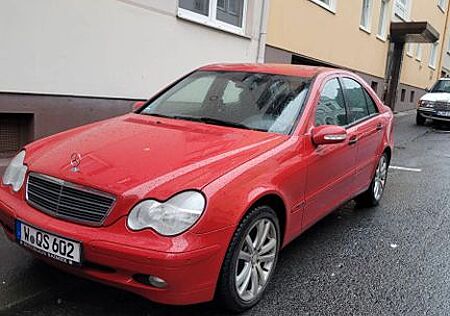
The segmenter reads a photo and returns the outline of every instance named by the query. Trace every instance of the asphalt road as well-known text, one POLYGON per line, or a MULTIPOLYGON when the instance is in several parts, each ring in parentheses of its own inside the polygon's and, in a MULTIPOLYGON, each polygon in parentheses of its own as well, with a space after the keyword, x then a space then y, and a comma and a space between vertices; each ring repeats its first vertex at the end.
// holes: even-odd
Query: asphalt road
MULTIPOLYGON (((282 251, 275 276, 262 302, 244 315, 450 315, 450 136, 443 126, 436 129, 432 126, 418 127, 414 125, 414 114, 396 116, 396 148, 391 165, 420 169, 415 171, 390 170, 387 188, 381 206, 371 209, 356 209, 352 202, 334 212, 321 221, 282 251)), ((212 303, 188 307, 172 307, 155 304, 128 293, 63 274, 33 260, 30 255, 6 241, 4 236, 0 234, 0 314, 11 315, 188 315, 219 315, 224 313, 212 303), (5 310, 7 304, 13 307, 5 310)))

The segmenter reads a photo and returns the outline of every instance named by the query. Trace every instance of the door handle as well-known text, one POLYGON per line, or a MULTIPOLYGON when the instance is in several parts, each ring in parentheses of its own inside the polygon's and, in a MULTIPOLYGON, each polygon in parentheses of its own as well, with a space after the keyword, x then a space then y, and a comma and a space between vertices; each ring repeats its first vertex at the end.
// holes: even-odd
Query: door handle
POLYGON ((350 138, 348 144, 351 145, 353 145, 357 143, 358 141, 358 140, 357 136, 353 136, 351 137, 350 138))
POLYGON ((379 131, 383 130, 384 126, 380 123, 378 123, 376 129, 378 131, 379 131))

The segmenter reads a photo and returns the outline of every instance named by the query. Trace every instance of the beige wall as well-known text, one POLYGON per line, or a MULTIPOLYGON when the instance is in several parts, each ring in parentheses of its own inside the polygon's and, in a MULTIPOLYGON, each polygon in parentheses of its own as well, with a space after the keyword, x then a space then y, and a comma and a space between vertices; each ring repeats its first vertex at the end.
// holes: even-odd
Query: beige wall
MULTIPOLYGON (((347 68, 381 78, 385 78, 385 73, 388 48, 388 41, 383 41, 377 37, 381 0, 373 0, 373 4, 370 35, 359 27, 360 23, 362 4, 362 0, 337 0, 337 6, 334 14, 309 0, 272 0, 270 10, 269 27, 267 44, 287 51, 347 68)), ((439 63, 443 44, 445 48, 443 58, 450 68, 450 58, 446 57, 446 50, 448 39, 443 40, 446 20, 446 14, 437 7, 437 0, 412 0, 412 6, 410 14, 410 21, 428 21, 441 35, 437 56, 436 70, 429 68, 431 44, 422 44, 422 62, 417 61, 415 47, 413 57, 407 56, 405 47, 404 63, 402 68, 401 83, 423 89, 430 86, 440 75, 439 63)), ((388 18, 397 19, 393 15, 393 5, 395 0, 390 0, 388 18)))
POLYGON ((338 0, 335 14, 308 0, 272 0, 270 10, 269 27, 267 44, 276 47, 341 66, 346 67, 379 77, 384 77, 388 47, 387 42, 378 39, 376 35, 378 28, 380 6, 381 0, 374 0, 374 6, 372 12, 371 34, 359 29, 362 5, 362 1, 351 1, 359 5, 349 5, 349 0, 338 0))
POLYGON ((245 37, 236 35, 177 18, 177 0, 0 0, 0 70, 0 92, 7 92, 80 95, 101 97, 146 98, 173 80, 202 65, 219 62, 255 62, 257 58, 259 33, 259 22, 261 15, 261 2, 250 6, 247 22, 251 24, 245 37))
POLYGON ((412 57, 407 54, 406 47, 402 70, 401 79, 402 83, 417 87, 424 88, 430 87, 440 76, 440 72, 439 65, 441 56, 445 57, 448 40, 444 39, 447 14, 437 7, 437 0, 413 0, 413 4, 411 12, 411 21, 428 21, 440 34, 436 65, 435 69, 429 67, 431 48, 432 44, 422 44, 422 58, 419 62, 416 57, 416 44, 413 44, 414 49, 414 53, 412 57))

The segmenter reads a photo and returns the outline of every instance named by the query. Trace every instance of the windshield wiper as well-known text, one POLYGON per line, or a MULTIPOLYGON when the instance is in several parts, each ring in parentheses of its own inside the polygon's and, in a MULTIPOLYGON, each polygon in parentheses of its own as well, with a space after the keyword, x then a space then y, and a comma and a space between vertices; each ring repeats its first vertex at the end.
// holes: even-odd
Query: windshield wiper
POLYGON ((141 114, 159 117, 167 118, 171 119, 184 120, 199 122, 216 125, 225 126, 238 128, 250 130, 261 131, 266 132, 266 130, 264 129, 253 128, 240 123, 238 123, 207 117, 195 117, 179 115, 172 115, 174 116, 155 113, 146 113, 142 112, 141 114))
POLYGON ((259 131, 267 131, 263 129, 254 128, 247 126, 241 123, 232 122, 214 118, 206 117, 201 117, 179 116, 174 116, 171 118, 188 120, 192 121, 201 122, 207 124, 217 125, 231 127, 239 128, 243 129, 259 131))
POLYGON ((155 113, 150 113, 143 112, 139 113, 139 114, 151 116, 166 118, 173 118, 173 116, 161 114, 155 113))

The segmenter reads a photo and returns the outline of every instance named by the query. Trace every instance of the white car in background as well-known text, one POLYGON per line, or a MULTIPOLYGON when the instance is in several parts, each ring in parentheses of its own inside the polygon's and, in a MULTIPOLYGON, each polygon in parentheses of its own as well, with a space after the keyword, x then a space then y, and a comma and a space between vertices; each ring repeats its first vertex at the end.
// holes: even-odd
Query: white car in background
POLYGON ((427 119, 430 119, 434 121, 439 121, 450 122, 450 78, 441 78, 435 83, 428 93, 423 96, 420 100, 418 105, 417 112, 416 121, 417 125, 424 125, 427 119))

